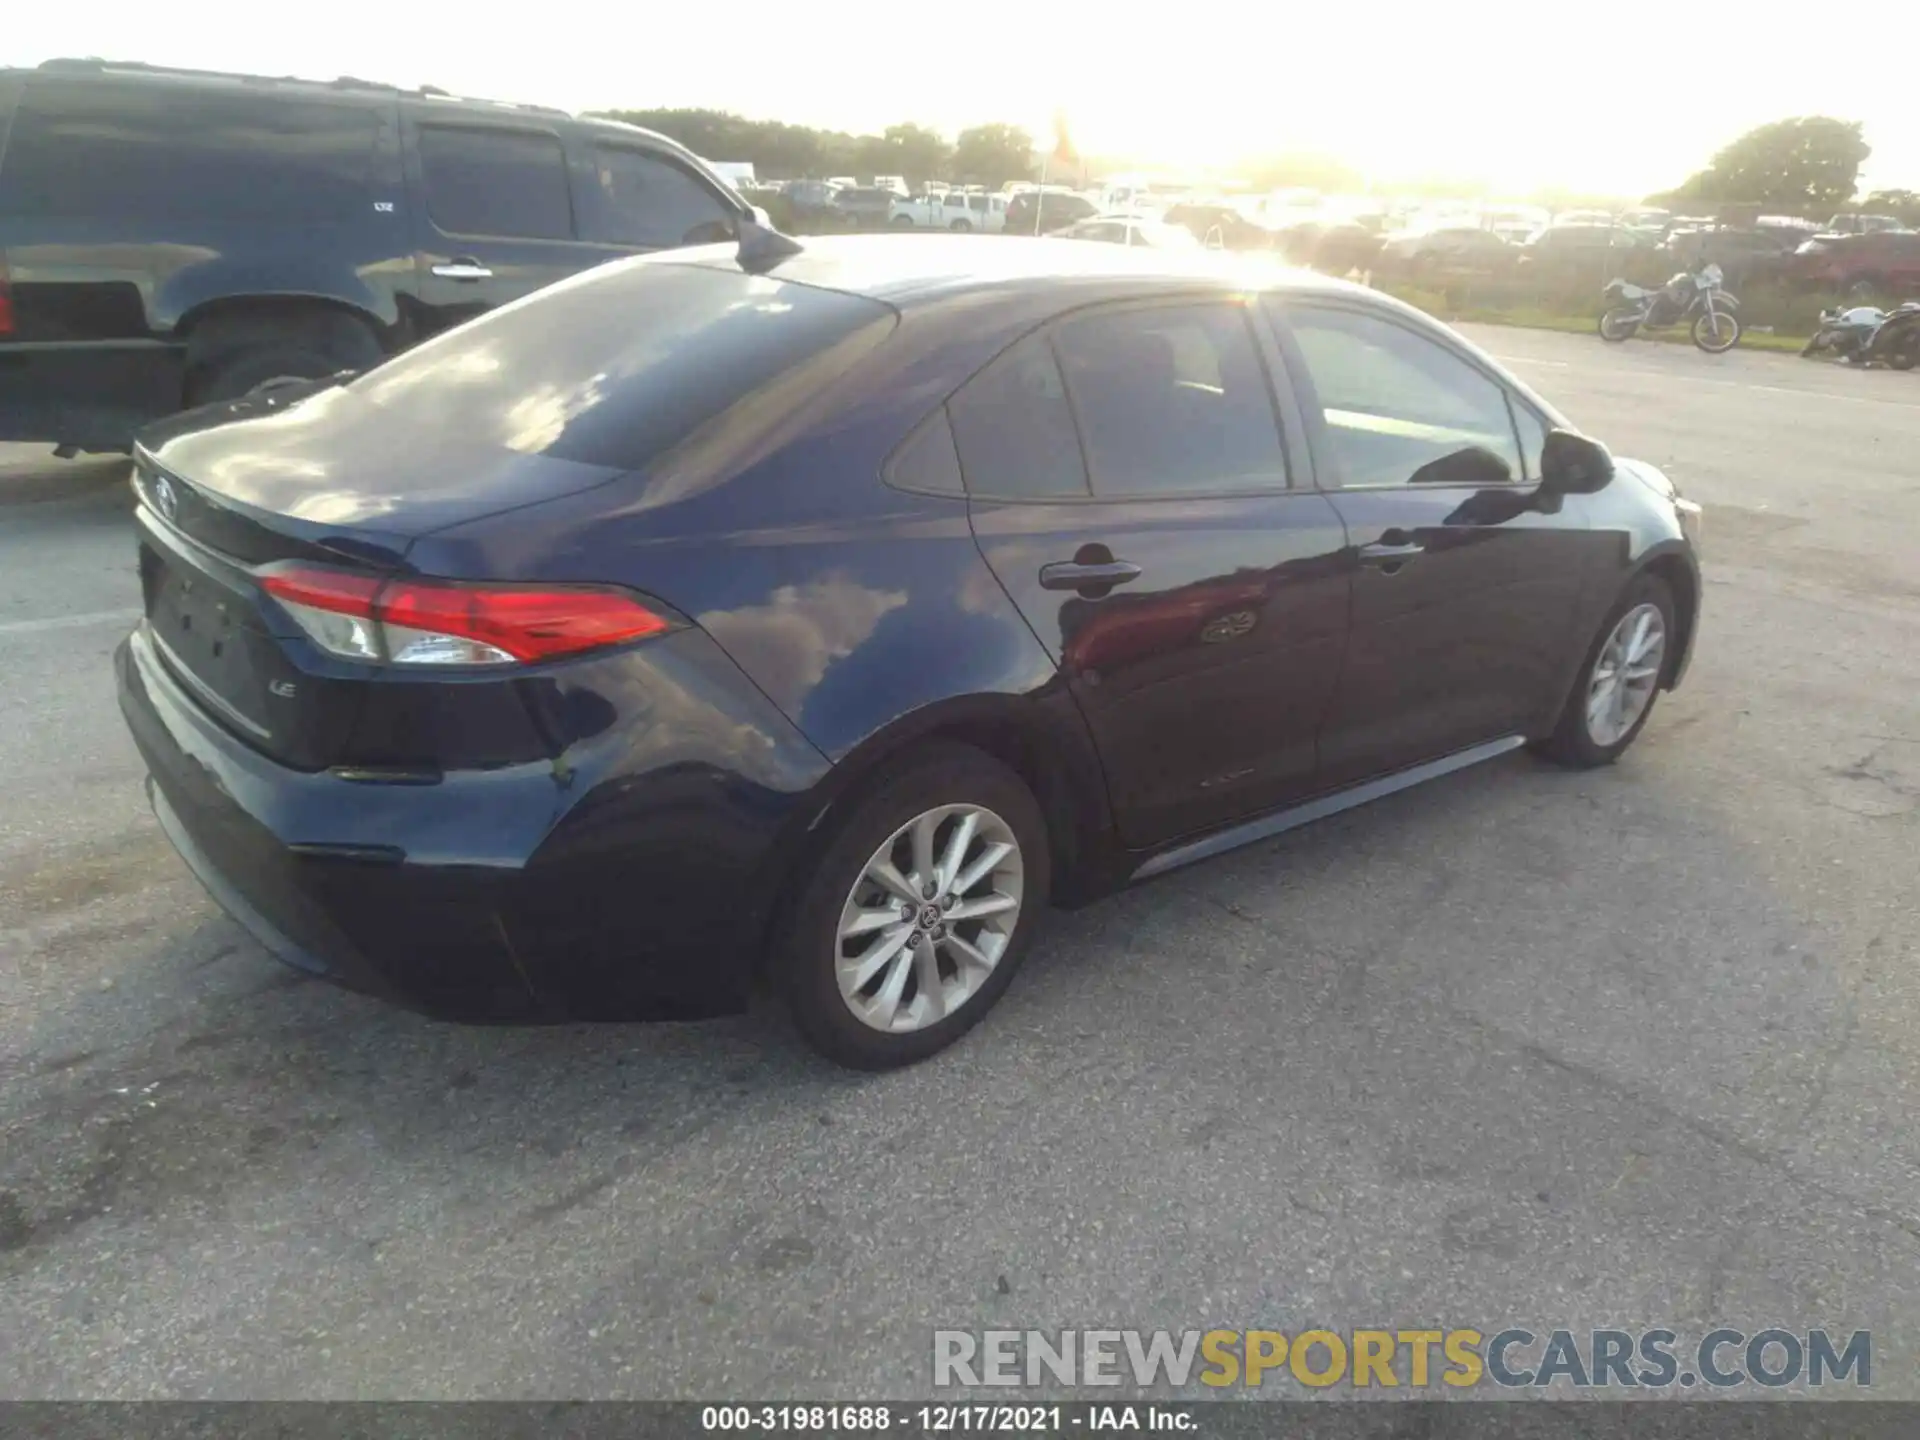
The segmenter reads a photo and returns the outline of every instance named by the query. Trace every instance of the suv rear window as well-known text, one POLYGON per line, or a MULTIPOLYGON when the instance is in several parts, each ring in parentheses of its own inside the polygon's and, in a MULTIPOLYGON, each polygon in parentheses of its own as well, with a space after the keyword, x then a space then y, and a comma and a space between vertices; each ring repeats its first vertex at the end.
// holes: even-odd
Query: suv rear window
POLYGON ((419 130, 419 148, 429 216, 437 227, 447 234, 544 239, 572 239, 574 227, 565 156, 558 138, 550 133, 499 128, 426 125, 419 130))
POLYGON ((850 355, 891 330, 892 309, 866 297, 703 266, 635 260, 583 272, 524 302, 502 307, 397 356, 349 384, 348 391, 434 432, 460 435, 478 444, 597 466, 637 468, 656 459, 709 421, 779 380, 790 404, 808 387, 798 373, 811 363, 822 384, 843 372, 850 355))
POLYGON ((0 181, 0 211, 76 216, 194 216, 243 214, 287 220, 358 218, 369 206, 369 183, 379 135, 379 114, 362 105, 310 99, 239 95, 172 83, 35 80, 28 82, 13 122, 0 181))

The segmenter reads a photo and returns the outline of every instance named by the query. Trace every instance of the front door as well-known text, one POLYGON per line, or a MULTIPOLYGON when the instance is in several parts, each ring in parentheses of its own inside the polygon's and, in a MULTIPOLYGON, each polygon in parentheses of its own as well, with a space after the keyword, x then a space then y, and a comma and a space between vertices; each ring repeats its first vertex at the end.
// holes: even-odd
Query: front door
POLYGON ((1340 668, 1348 602, 1341 522, 1325 496, 1288 489, 1289 459, 1268 370, 1278 355, 1238 301, 1209 299, 1084 312, 1022 342, 995 361, 949 403, 950 418, 968 487, 974 533, 991 568, 1056 661, 1087 719, 1103 762, 1119 827, 1128 845, 1147 846, 1283 804, 1315 788, 1317 732, 1340 668))
POLYGON ((1323 777, 1328 785, 1342 785, 1538 727, 1565 663, 1581 581, 1600 537, 1569 511, 1537 504, 1538 451, 1546 426, 1527 404, 1466 353, 1384 315, 1329 300, 1269 299, 1297 372, 1318 474, 1346 525, 1353 617, 1347 659, 1321 738, 1323 777))
POLYGON ((527 124, 506 125, 409 116, 407 149, 420 311, 414 318, 423 335, 438 332, 620 253, 612 248, 581 240, 568 158, 559 133, 527 124))

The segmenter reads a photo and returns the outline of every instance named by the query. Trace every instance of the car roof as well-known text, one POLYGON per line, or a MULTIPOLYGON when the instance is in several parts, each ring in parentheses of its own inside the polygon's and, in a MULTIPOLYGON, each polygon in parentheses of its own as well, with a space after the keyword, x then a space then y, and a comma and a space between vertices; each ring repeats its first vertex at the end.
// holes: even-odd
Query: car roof
POLYGON ((689 153, 678 142, 656 132, 605 117, 577 116, 557 107, 456 95, 431 85, 409 88, 344 76, 330 80, 197 69, 91 58, 54 58, 42 62, 36 67, 0 68, 0 75, 57 79, 88 79, 135 83, 154 82, 203 87, 252 96, 267 102, 279 96, 405 100, 461 111, 562 121, 602 133, 617 134, 679 153, 689 153))
POLYGON ((325 81, 294 77, 168 67, 138 62, 63 58, 47 60, 32 68, 0 68, 0 77, 83 80, 198 87, 247 96, 268 104, 287 97, 321 98, 346 102, 401 101, 471 117, 480 116, 574 126, 596 135, 615 136, 706 165, 682 144, 663 134, 604 116, 577 116, 557 107, 459 96, 430 85, 411 89, 347 76, 325 81))
MULTIPOLYGON (((1390 306, 1393 302, 1375 292, 1256 256, 1224 251, 1173 252, 1122 246, 1063 246, 1044 236, 878 235, 810 236, 799 253, 778 262, 768 273, 770 278, 862 295, 901 310, 975 292, 1030 295, 1070 287, 1145 294, 1200 289, 1238 290, 1255 289, 1364 294, 1390 306)), ((659 263, 694 263, 731 267, 737 264, 734 247, 710 246, 661 254, 659 263)))
POLYGON ((54 58, 42 62, 36 67, 0 72, 49 79, 98 79, 129 82, 160 81, 247 93, 267 98, 277 93, 432 100, 452 106, 471 106, 572 120, 570 113, 554 107, 460 96, 430 85, 410 88, 345 76, 330 80, 187 68, 93 58, 54 58))

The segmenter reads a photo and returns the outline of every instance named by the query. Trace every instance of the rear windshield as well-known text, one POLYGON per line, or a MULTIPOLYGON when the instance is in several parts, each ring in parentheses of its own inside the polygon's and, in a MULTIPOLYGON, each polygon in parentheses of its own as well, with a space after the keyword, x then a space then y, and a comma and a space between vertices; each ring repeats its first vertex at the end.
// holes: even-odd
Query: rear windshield
POLYGON ((892 308, 864 297, 716 268, 643 259, 602 266, 482 317, 386 362, 348 387, 359 397, 407 416, 423 429, 460 435, 477 443, 598 466, 637 468, 648 463, 736 404, 818 361, 823 380, 846 363, 842 346, 874 341, 892 327, 892 308))
POLYGON ((246 96, 189 85, 40 80, 27 85, 14 120, 0 177, 0 209, 17 213, 96 217, 177 217, 242 214, 283 220, 358 219, 367 211, 370 177, 379 136, 379 116, 366 106, 306 98, 246 96))

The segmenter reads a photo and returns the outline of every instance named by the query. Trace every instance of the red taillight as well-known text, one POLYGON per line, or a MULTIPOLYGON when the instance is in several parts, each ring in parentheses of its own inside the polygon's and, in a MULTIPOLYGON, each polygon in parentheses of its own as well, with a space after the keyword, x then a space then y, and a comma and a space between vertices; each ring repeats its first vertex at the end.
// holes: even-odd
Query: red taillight
POLYGON ((646 638, 670 629, 670 622, 629 594, 612 590, 468 584, 374 577, 319 567, 283 565, 261 574, 262 585, 317 644, 341 657, 406 664, 494 665, 537 662, 646 638))
POLYGON ((10 283, 10 275, 4 256, 0 254, 0 336, 10 335, 14 329, 14 317, 10 283))
POLYGON ((384 581, 381 577, 304 567, 283 567, 262 577, 263 588, 281 600, 345 615, 374 619, 373 603, 384 581))
POLYGON ((470 639, 495 647, 526 663, 644 638, 665 630, 668 622, 626 595, 605 591, 466 587, 396 582, 379 597, 380 620, 387 624, 470 639))

